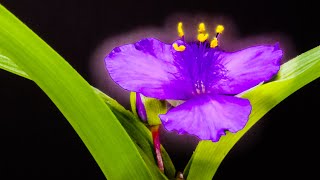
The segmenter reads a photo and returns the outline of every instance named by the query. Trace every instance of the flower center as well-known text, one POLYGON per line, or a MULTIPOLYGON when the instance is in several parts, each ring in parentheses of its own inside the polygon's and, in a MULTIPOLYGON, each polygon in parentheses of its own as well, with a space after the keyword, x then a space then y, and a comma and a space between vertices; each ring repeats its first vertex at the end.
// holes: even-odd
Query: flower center
POLYGON ((184 77, 188 77, 192 86, 192 94, 197 95, 207 93, 211 93, 213 85, 225 77, 225 72, 226 72, 225 68, 221 65, 219 61, 219 57, 221 52, 219 49, 211 48, 210 47, 209 43, 205 42, 192 42, 184 44, 186 47, 184 52, 178 52, 175 54, 177 59, 181 59, 178 61, 178 67, 181 67, 180 71, 184 77))
POLYGON ((221 24, 216 27, 216 34, 210 42, 207 41, 209 35, 206 31, 205 23, 200 23, 198 29, 197 41, 188 43, 184 41, 184 32, 182 26, 182 22, 179 22, 177 28, 178 34, 181 39, 178 41, 172 44, 173 48, 177 52, 176 56, 180 59, 178 67, 182 67, 180 70, 185 77, 189 77, 191 83, 193 87, 192 94, 197 95, 207 93, 211 93, 210 91, 216 82, 224 78, 225 78, 225 71, 223 66, 219 64, 218 59, 221 51, 216 48, 218 45, 218 39, 219 35, 223 32, 224 28, 221 24))
MULTIPOLYGON (((209 35, 206 31, 205 25, 202 21, 199 25, 198 29, 198 33, 197 38, 200 43, 206 42, 207 38, 208 40, 209 35)), ((210 45, 211 48, 214 48, 218 46, 218 37, 224 30, 224 26, 220 25, 219 24, 216 28, 216 33, 215 37, 211 40, 210 45)), ((183 25, 182 22, 179 22, 177 26, 178 35, 184 42, 184 33, 182 25, 183 25)), ((175 44, 174 42, 173 47, 176 51, 184 51, 186 47, 183 45, 178 45, 176 42, 175 44)))
POLYGON ((207 91, 206 90, 205 86, 202 80, 197 80, 195 84, 194 83, 195 87, 195 92, 198 94, 203 94, 207 91))

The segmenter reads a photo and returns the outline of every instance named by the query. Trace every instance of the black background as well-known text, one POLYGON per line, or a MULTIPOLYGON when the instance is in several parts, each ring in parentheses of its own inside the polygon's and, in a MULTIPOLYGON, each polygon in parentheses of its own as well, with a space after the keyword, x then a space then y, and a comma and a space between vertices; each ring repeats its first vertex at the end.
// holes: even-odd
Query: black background
MULTIPOLYGON (((310 1, 282 1, 278 0, 242 1, 171 1, 167 0, 157 1, 104 1, 100 0, 86 1, 82 0, 28 1, 0 0, 2 4, 26 24, 69 62, 88 82, 97 87, 103 89, 106 93, 110 92, 97 81, 90 64, 93 54, 99 46, 106 39, 121 35, 145 26, 150 27, 161 28, 169 17, 175 13, 215 15, 227 16, 235 25, 238 38, 250 39, 251 36, 262 36, 266 34, 275 32, 284 42, 286 52, 285 61, 318 45, 320 41, 319 15, 316 4, 310 1)), ((4 71, 0 69, 0 153, 0 179, 57 179, 91 179, 100 180, 105 178, 98 166, 80 139, 67 121, 50 100, 33 82, 4 71)), ((304 178, 317 177, 318 151, 318 112, 320 96, 318 92, 320 81, 315 80, 286 99, 274 108, 251 129, 233 148, 220 166, 214 180, 235 178, 245 179, 291 178, 300 177, 304 178)), ((182 171, 190 156, 195 145, 194 139, 183 140, 174 137, 164 136, 164 143, 178 170, 182 171)), ((118 100, 127 107, 126 100, 118 100)), ((117 98, 120 96, 110 93, 113 97, 117 98)))

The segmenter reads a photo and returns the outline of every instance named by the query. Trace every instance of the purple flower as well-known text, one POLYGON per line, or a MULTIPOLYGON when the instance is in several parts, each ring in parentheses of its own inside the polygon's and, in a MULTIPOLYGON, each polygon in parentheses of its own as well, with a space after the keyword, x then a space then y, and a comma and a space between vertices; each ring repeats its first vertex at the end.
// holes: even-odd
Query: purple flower
POLYGON ((219 25, 216 30, 216 35, 211 42, 207 41, 209 35, 206 32, 204 24, 200 23, 198 33, 198 41, 194 42, 186 42, 184 39, 184 33, 182 29, 182 23, 178 23, 178 30, 180 39, 171 44, 166 44, 154 38, 149 38, 143 39, 133 44, 129 44, 117 47, 105 58, 106 67, 112 79, 125 89, 143 94, 144 96, 151 97, 163 100, 182 100, 183 103, 170 109, 167 113, 159 116, 165 128, 170 131, 176 131, 181 134, 190 134, 195 135, 203 140, 219 141, 221 135, 225 135, 225 131, 229 131, 234 133, 242 129, 247 122, 251 111, 251 106, 249 100, 237 97, 236 95, 263 82, 270 80, 278 71, 280 67, 280 61, 283 54, 278 44, 272 45, 261 45, 252 47, 234 52, 226 52, 220 49, 218 45, 218 39, 223 30, 223 26, 219 25))

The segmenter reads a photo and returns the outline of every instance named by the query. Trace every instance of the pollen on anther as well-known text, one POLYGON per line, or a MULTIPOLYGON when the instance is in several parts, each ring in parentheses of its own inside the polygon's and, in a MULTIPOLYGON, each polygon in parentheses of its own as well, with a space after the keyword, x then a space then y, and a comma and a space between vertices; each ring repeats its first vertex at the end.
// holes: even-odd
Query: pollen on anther
POLYGON ((203 42, 207 40, 209 35, 210 34, 205 34, 202 33, 198 34, 198 38, 197 36, 198 41, 203 42))
POLYGON ((187 48, 183 45, 178 45, 177 43, 173 43, 173 45, 172 45, 175 50, 181 52, 185 50, 187 48))
POLYGON ((178 35, 179 37, 183 37, 184 36, 184 32, 182 26, 183 25, 182 22, 179 22, 177 27, 178 35))
POLYGON ((216 33, 217 33, 221 34, 224 30, 224 26, 220 25, 219 24, 216 28, 216 33))
POLYGON ((201 23, 199 24, 198 33, 205 33, 206 32, 205 28, 205 24, 203 23, 201 23))
POLYGON ((213 37, 215 38, 211 41, 210 46, 212 48, 214 48, 218 46, 218 41, 216 37, 213 37))
POLYGON ((207 40, 209 36, 208 32, 207 34, 206 32, 205 25, 204 23, 200 23, 198 29, 198 35, 197 37, 198 41, 203 42, 207 40))

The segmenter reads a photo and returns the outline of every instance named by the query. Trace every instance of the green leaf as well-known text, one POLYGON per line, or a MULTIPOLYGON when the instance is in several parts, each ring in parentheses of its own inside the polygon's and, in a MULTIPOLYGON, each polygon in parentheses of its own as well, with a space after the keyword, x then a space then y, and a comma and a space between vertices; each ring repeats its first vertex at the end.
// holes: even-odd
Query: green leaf
MULTIPOLYGON (((131 112, 127 110, 115 100, 105 94, 98 89, 94 87, 92 87, 96 94, 100 96, 109 107, 135 143, 140 147, 139 153, 143 156, 144 161, 148 156, 148 162, 153 161, 152 166, 158 167, 156 165, 155 157, 152 140, 152 136, 150 131, 138 118, 138 117, 131 112), (143 154, 140 153, 143 151, 143 154)), ((25 78, 30 79, 30 77, 16 65, 13 61, 6 57, 0 54, 0 68, 25 78)), ((165 170, 165 174, 166 174, 168 178, 174 178, 176 171, 171 159, 165 149, 162 146, 161 148, 165 170)))
MULTIPOLYGON (((2 62, 11 58, 21 70, 17 74, 30 78, 42 89, 55 104, 75 130, 86 146, 98 164, 102 171, 108 179, 159 179, 158 175, 153 173, 154 171, 149 169, 141 156, 136 146, 109 108, 98 95, 94 92, 92 88, 66 61, 18 19, 8 11, 0 4, 0 52, 2 62)), ((13 70, 8 64, 5 68, 13 70)))
MULTIPOLYGON (((127 110, 121 105, 116 101, 94 87, 92 87, 96 94, 98 94, 110 108, 130 136, 137 145, 141 148, 144 153, 143 155, 147 157, 154 162, 153 166, 156 166, 156 162, 154 158, 154 153, 152 139, 150 130, 131 112, 127 110)), ((31 80, 29 76, 16 65, 12 60, 5 56, 0 54, 0 68, 15 74, 31 80)), ((165 149, 161 147, 163 158, 165 170, 165 174, 166 174, 168 178, 173 178, 175 175, 175 168, 168 154, 165 149)))
POLYGON ((189 179, 197 179, 208 180, 212 178, 226 155, 240 138, 261 118, 269 111, 287 97, 305 85, 320 77, 320 46, 317 47, 302 54, 282 65, 280 70, 274 81, 258 86, 243 93, 240 97, 249 98, 253 108, 248 122, 244 129, 234 134, 232 133, 227 133, 227 135, 222 137, 219 142, 213 143, 210 141, 201 141, 198 145, 191 160, 191 165, 185 169, 186 175, 189 179))
MULTIPOLYGON (((25 78, 30 79, 30 77, 23 71, 11 60, 7 57, 1 54, 1 52, 0 53, 0 68, 15 74, 21 76, 25 78)), ((1 51, 1 46, 0 45, 0 49, 1 51)))
MULTIPOLYGON (((100 91, 98 89, 94 88, 97 94, 99 94, 109 106, 116 116, 120 122, 126 130, 130 136, 136 143, 141 149, 144 153, 144 155, 148 156, 151 161, 153 161, 154 166, 156 164, 155 157, 155 153, 153 147, 153 142, 151 133, 149 129, 141 121, 138 117, 131 112, 127 110, 116 101, 100 91)), ((161 152, 163 160, 165 171, 165 173, 169 179, 171 179, 175 177, 176 170, 171 160, 171 159, 165 149, 161 145, 161 152)), ((0 63, 0 68, 1 66, 1 61, 0 63)))
MULTIPOLYGON (((139 147, 140 148, 139 152, 143 151, 143 154, 140 153, 143 157, 144 160, 147 156, 151 162, 153 159, 153 166, 155 166, 154 152, 153 147, 151 133, 149 129, 131 112, 127 110, 121 105, 116 101, 99 90, 94 87, 91 87, 94 89, 95 93, 99 95, 109 107, 130 136, 139 147)), ((8 58, 0 54, 0 68, 6 70, 10 72, 28 79, 31 78, 23 71, 12 61, 8 58)), ((161 147, 164 164, 165 169, 165 173, 169 179, 175 176, 176 171, 171 159, 165 149, 161 147)))

